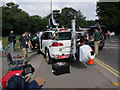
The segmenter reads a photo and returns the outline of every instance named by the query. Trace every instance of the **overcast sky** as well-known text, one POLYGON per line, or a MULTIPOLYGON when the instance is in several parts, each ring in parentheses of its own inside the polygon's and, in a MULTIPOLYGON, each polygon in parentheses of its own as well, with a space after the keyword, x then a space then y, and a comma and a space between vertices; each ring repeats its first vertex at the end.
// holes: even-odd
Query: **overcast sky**
MULTIPOLYGON (((53 9, 57 9, 62 10, 62 8, 67 7, 71 7, 78 11, 79 9, 82 13, 84 17, 85 16, 87 20, 93 20, 97 19, 96 14, 96 2, 99 0, 84 0, 84 3, 83 0, 52 0, 53 3, 52 2, 52 7, 53 9)), ((50 12, 50 2, 51 0, 44 0, 44 3, 43 0, 2 0, 2 3, 0 5, 5 5, 5 3, 12 2, 19 4, 19 7, 30 14, 31 15, 38 15, 43 17, 48 15, 50 12)))

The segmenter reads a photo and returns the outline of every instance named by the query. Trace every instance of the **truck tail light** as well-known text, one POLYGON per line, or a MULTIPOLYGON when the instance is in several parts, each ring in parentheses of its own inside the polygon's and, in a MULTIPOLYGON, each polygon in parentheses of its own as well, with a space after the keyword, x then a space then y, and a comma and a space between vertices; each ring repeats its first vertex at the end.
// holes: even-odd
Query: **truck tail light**
POLYGON ((63 43, 54 42, 54 44, 53 42, 51 46, 63 46, 63 43))
POLYGON ((69 29, 67 29, 61 29, 58 31, 65 31, 69 29))
POLYGON ((84 42, 80 42, 80 44, 84 44, 84 42))
POLYGON ((68 55, 64 55, 62 56, 58 56, 57 59, 68 58, 70 56, 68 55))
POLYGON ((93 48, 91 48, 92 50, 93 52, 93 48))

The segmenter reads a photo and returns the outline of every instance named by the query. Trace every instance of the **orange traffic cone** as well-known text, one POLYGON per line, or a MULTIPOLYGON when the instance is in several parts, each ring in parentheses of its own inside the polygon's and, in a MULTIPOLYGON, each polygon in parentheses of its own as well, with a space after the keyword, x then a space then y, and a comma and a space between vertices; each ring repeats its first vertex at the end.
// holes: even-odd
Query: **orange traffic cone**
POLYGON ((90 59, 87 64, 90 65, 94 65, 94 60, 92 59, 90 59))

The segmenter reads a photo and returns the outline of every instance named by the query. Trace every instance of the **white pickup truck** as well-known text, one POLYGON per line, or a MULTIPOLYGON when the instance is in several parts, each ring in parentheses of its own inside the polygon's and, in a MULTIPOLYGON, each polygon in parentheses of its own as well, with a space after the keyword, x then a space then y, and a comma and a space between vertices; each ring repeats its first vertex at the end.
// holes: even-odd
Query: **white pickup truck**
POLYGON ((42 35, 40 41, 40 50, 44 55, 45 53, 46 61, 48 64, 51 64, 53 60, 62 59, 69 58, 71 53, 71 29, 65 29, 61 28, 55 29, 53 27, 53 29, 45 31, 42 35))

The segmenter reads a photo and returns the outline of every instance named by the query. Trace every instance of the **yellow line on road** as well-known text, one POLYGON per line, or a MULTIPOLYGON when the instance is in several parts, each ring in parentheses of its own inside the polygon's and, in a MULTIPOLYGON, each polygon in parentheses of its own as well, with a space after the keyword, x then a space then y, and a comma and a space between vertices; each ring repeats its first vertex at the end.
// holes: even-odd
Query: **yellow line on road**
POLYGON ((119 72, 108 65, 96 58, 95 59, 106 66, 111 69, 118 74, 120 74, 120 72, 119 72))
POLYGON ((95 59, 95 60, 98 64, 102 66, 109 71, 119 78, 120 78, 120 76, 107 67, 99 62, 95 59))
POLYGON ((113 83, 114 85, 119 86, 120 86, 120 83, 113 83))

